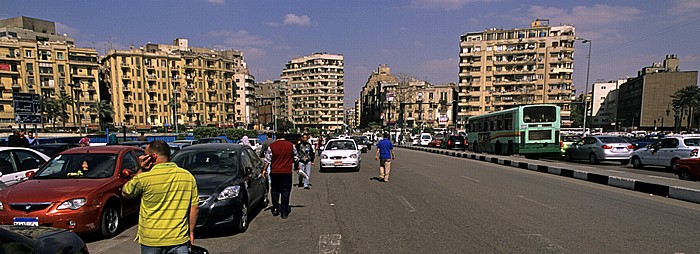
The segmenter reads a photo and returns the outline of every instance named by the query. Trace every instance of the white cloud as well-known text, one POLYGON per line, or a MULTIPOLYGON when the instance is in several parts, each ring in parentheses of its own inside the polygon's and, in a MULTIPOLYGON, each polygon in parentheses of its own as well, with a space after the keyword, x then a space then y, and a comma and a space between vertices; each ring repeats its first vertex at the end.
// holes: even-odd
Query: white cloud
POLYGON ((552 24, 573 24, 579 26, 607 26, 636 20, 641 18, 643 11, 635 7, 613 6, 602 4, 596 4, 590 7, 586 6, 576 6, 570 11, 559 8, 539 6, 531 6, 528 10, 528 17, 529 21, 539 18, 550 19, 552 24))
POLYGON ((432 9, 436 8, 439 9, 443 9, 448 11, 452 11, 462 9, 463 6, 469 3, 476 2, 491 2, 491 0, 413 0, 410 4, 410 6, 419 8, 432 9))
POLYGON ((219 4, 224 4, 225 2, 225 0, 206 0, 210 3, 219 4))
POLYGON ((299 16, 295 14, 290 14, 285 15, 283 23, 286 25, 293 25, 306 26, 311 24, 310 18, 309 17, 305 15, 299 16))
POLYGON ((669 14, 676 15, 697 14, 700 9, 700 1, 694 0, 675 0, 673 6, 668 11, 669 14))
POLYGON ((80 34, 80 31, 76 28, 74 28, 59 22, 55 22, 56 30, 57 34, 66 34, 71 37, 75 37, 76 35, 80 34))

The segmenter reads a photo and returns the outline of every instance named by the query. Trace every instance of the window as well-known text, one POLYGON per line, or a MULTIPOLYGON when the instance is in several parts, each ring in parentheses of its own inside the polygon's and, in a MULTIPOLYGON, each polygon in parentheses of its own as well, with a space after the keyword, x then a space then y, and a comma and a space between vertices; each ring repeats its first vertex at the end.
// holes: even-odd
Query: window
POLYGON ((57 59, 60 60, 64 60, 64 56, 63 52, 58 52, 56 53, 57 55, 57 59))
POLYGON ((38 167, 46 161, 42 158, 33 153, 25 151, 17 150, 13 151, 13 153, 17 156, 18 160, 19 158, 18 171, 24 171, 38 168, 38 167))
POLYGON ((32 56, 32 51, 30 50, 26 50, 25 53, 25 57, 27 58, 31 58, 32 56))
POLYGON ((123 159, 122 168, 123 169, 127 169, 131 170, 136 171, 138 170, 137 165, 138 165, 138 161, 135 156, 131 153, 126 153, 123 159))

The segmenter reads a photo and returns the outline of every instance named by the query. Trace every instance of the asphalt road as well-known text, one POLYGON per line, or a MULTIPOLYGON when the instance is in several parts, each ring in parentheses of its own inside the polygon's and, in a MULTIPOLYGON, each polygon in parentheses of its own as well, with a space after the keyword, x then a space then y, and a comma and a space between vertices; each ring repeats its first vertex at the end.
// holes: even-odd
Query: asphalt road
MULTIPOLYGON (((390 183, 375 182, 377 162, 373 160, 373 150, 363 156, 362 170, 358 172, 318 173, 316 164, 310 191, 296 188, 292 191, 292 212, 287 220, 272 216, 269 211, 262 211, 253 220, 247 232, 240 234, 229 233, 226 229, 198 232, 196 244, 206 247, 213 253, 696 253, 700 248, 700 216, 700 205, 557 176, 475 161, 397 148, 397 160, 392 163, 392 174, 390 183)), ((114 239, 100 240, 87 238, 91 253, 138 253, 138 244, 132 241, 136 230, 133 218, 128 229, 114 239)))

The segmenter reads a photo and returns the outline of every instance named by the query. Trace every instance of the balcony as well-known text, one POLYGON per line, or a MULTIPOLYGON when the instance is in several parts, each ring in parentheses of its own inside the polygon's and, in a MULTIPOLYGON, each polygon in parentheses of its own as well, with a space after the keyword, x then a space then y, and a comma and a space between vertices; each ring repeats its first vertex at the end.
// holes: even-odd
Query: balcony
POLYGON ((128 98, 125 98, 123 101, 124 104, 133 104, 133 103, 132 99, 128 98))
POLYGON ((155 98, 151 98, 150 100, 149 98, 148 104, 151 105, 157 105, 158 102, 155 100, 153 99, 155 98))
POLYGON ((185 90, 189 92, 194 92, 194 86, 190 85, 186 85, 188 86, 185 86, 185 90))
POLYGON ((119 65, 123 68, 129 68, 130 67, 128 63, 123 62, 119 65))
POLYGON ((125 109, 124 115, 127 116, 133 116, 132 110, 131 110, 127 108, 128 109, 125 109))
POLYGON ((94 74, 90 74, 82 72, 78 72, 76 73, 71 73, 71 76, 77 78, 86 78, 95 79, 94 74))
POLYGON ((149 81, 156 81, 156 76, 153 74, 148 74, 150 75, 146 75, 146 80, 149 81))
POLYGON ((130 76, 126 75, 122 75, 122 80, 131 80, 130 76))
POLYGON ((154 86, 150 86, 147 88, 147 92, 150 93, 155 93, 157 92, 157 88, 154 86))
POLYGON ((155 66, 153 65, 147 64, 149 65, 145 65, 146 69, 150 70, 154 70, 155 68, 155 66))
POLYGON ((550 73, 573 73, 573 69, 569 68, 550 68, 550 73))
POLYGON ((96 87, 91 85, 89 86, 87 86, 87 90, 90 91, 96 91, 96 87))
POLYGON ((12 68, 9 70, 4 70, 0 69, 0 74, 19 74, 19 71, 16 69, 13 70, 12 68))
POLYGON ((131 88, 128 86, 123 86, 122 89, 123 92, 131 92, 131 88))
POLYGON ((194 98, 187 98, 184 100, 188 103, 195 103, 198 101, 194 98))

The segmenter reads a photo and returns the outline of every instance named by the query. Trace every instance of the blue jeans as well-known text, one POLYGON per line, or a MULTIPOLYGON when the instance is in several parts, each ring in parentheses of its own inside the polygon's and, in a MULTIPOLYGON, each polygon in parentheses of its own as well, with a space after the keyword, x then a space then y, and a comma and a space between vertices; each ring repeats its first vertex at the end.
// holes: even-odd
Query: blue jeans
POLYGON ((304 162, 299 162, 299 169, 305 173, 310 178, 303 178, 303 185, 304 187, 308 187, 310 183, 311 166, 311 162, 303 163, 304 162))
POLYGON ((141 254, 188 254, 189 252, 189 242, 180 245, 168 246, 163 246, 153 247, 149 246, 141 245, 141 254))

